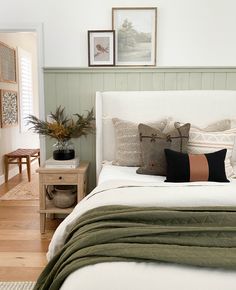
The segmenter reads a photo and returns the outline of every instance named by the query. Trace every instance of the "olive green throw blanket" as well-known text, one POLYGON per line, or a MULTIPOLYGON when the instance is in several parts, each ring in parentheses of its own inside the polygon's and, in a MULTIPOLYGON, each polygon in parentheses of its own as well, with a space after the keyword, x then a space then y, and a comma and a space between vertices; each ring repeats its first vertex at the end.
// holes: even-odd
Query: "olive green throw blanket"
POLYGON ((66 243, 62 250, 51 260, 39 278, 37 283, 34 289, 59 289, 61 285, 68 275, 77 269, 85 266, 103 262, 129 261, 144 262, 169 262, 190 265, 209 267, 218 267, 228 269, 236 269, 236 213, 235 209, 211 208, 192 209, 136 207, 120 206, 104 206, 89 211, 80 217, 67 239, 66 243))

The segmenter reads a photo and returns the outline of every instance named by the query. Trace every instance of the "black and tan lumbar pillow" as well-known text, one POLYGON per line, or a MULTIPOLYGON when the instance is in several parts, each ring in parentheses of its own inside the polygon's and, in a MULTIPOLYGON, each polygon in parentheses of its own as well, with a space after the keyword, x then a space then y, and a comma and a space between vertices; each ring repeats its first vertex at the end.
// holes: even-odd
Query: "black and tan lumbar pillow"
POLYGON ((164 149, 170 149, 181 152, 187 152, 187 147, 189 136, 190 124, 188 123, 180 127, 176 128, 170 132, 166 134, 163 133, 159 130, 144 124, 139 124, 139 132, 141 152, 142 162, 142 167, 138 168, 137 173, 141 174, 158 175, 166 175, 166 160, 165 156, 164 149))
POLYGON ((229 182, 226 177, 225 168, 225 164, 224 162, 227 150, 225 149, 216 152, 204 154, 189 154, 177 152, 169 149, 165 149, 165 152, 167 164, 167 175, 166 182, 183 182, 204 181, 229 182))

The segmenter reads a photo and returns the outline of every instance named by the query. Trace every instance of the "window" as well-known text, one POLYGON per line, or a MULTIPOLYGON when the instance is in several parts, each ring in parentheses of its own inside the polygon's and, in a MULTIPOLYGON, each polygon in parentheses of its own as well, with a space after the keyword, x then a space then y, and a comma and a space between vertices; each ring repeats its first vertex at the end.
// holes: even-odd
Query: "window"
POLYGON ((29 128, 29 124, 28 126, 26 118, 29 114, 33 114, 33 95, 32 74, 32 57, 30 53, 26 51, 21 48, 18 48, 18 52, 19 74, 19 79, 20 101, 20 128, 21 132, 27 132, 29 128))

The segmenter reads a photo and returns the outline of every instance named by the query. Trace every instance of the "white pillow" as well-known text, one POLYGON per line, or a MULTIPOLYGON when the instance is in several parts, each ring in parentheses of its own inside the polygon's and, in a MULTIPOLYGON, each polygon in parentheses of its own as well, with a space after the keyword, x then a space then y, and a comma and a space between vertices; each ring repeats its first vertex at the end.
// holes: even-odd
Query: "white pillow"
MULTIPOLYGON (((222 133, 231 134, 236 134, 236 119, 224 119, 220 120, 210 124, 204 128, 201 128, 195 125, 191 124, 190 133, 193 132, 194 129, 204 133, 204 132, 208 132, 213 134, 218 133, 216 134, 222 133)), ((232 153, 228 152, 229 150, 230 152, 229 148, 227 151, 226 159, 227 167, 226 171, 228 172, 228 178, 231 171, 231 177, 235 174, 236 174, 236 142, 234 140, 233 150, 231 147, 232 153), (234 171, 232 170, 231 166, 235 167, 234 171), (230 157, 228 157, 229 155, 230 153, 230 157)), ((206 152, 202 152, 205 150, 201 150, 196 148, 196 150, 200 153, 208 153, 206 152)), ((175 122, 171 121, 173 122, 169 122, 169 126, 175 126, 173 125, 175 122)), ((224 148, 222 147, 217 147, 219 150, 224 148)), ((179 126, 183 124, 180 122, 178 122, 179 126)), ((232 136, 229 138, 233 138, 232 136)), ((209 151, 209 153, 211 152, 213 151, 209 151)), ((209 134, 208 137, 210 137, 209 134)))
MULTIPOLYGON (((205 127, 203 128, 201 128, 194 124, 191 124, 191 128, 195 128, 202 131, 211 132, 215 132, 228 130, 232 128, 232 121, 229 119, 224 119, 211 123, 205 127)), ((175 122, 171 121, 169 122, 169 126, 173 126, 174 127, 175 122)), ((180 122, 176 122, 180 126, 181 126, 185 123, 180 122)), ((235 123, 235 128, 236 126, 236 121, 235 123)))
MULTIPOLYGON (((113 162, 114 165, 123 166, 139 166, 142 164, 141 153, 140 142, 139 138, 138 123, 133 122, 117 118, 112 119, 115 131, 115 159, 113 162)), ((162 132, 167 125, 168 119, 163 119, 159 121, 145 123, 148 125, 156 129, 158 129, 162 132)))
POLYGON ((236 176, 231 163, 234 150, 235 141, 236 135, 236 128, 223 131, 215 132, 208 132, 195 128, 191 128, 189 134, 188 153, 197 154, 201 154, 214 152, 226 148, 227 152, 225 162, 226 173, 227 177, 232 177, 236 176))

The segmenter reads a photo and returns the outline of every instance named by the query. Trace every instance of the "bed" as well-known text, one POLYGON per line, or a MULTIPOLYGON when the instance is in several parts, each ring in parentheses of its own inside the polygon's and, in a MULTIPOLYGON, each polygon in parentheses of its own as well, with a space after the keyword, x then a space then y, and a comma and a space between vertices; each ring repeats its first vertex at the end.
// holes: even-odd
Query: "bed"
MULTIPOLYGON (((154 92, 98 92, 96 96, 96 153, 97 187, 77 205, 73 212, 63 221, 56 231, 51 242, 47 256, 50 261, 54 261, 56 254, 60 251, 68 237, 70 231, 80 217, 91 210, 101 207, 108 208, 113 206, 140 207, 157 207, 162 209, 181 208, 185 210, 200 208, 220 208, 226 210, 226 216, 233 214, 230 225, 231 233, 235 231, 236 221, 235 217, 236 199, 236 181, 232 178, 230 183, 204 182, 184 183, 173 184, 164 182, 165 177, 161 176, 140 175, 136 174, 136 167, 125 167, 112 165, 111 161, 114 160, 115 146, 115 136, 111 118, 116 117, 136 122, 150 121, 169 116, 182 122, 187 121, 200 126, 204 126, 211 122, 221 119, 235 117, 236 91, 156 91, 154 92)), ((235 269, 226 269, 194 266, 190 266, 186 264, 168 263, 164 260, 157 262, 128 260, 105 261, 84 267, 74 271, 64 279, 60 289, 65 290, 81 289, 85 290, 100 289, 128 290, 151 289, 181 290, 188 289, 195 290, 199 289, 218 290, 224 289, 231 290, 235 289, 236 280, 235 269)), ((235 246, 232 246, 231 256, 231 260, 236 261, 235 246)))

